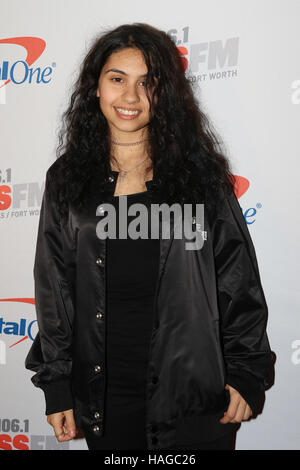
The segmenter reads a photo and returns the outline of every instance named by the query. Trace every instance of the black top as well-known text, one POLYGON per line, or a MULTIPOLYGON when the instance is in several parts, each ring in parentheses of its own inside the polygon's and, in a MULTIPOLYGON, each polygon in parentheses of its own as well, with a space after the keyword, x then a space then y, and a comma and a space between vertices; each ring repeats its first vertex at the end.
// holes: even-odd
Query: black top
MULTIPOLYGON (((107 403, 105 420, 107 429, 113 430, 111 423, 113 419, 116 427, 118 415, 125 419, 128 427, 138 425, 132 420, 140 411, 140 427, 145 420, 146 376, 153 319, 153 304, 159 264, 159 239, 151 239, 150 232, 150 209, 148 213, 148 238, 133 239, 129 237, 123 239, 119 238, 119 227, 118 220, 120 196, 114 196, 112 202, 116 210, 116 239, 107 238, 107 285, 106 298, 107 320, 107 336, 106 340, 107 352, 107 403)), ((236 425, 232 423, 224 424, 219 423, 219 419, 223 416, 222 412, 216 415, 190 417, 178 420, 177 431, 177 444, 190 444, 199 441, 216 439, 222 435, 233 430, 236 425)), ((149 209, 151 204, 147 191, 127 195, 127 207, 135 203, 144 203, 149 209)), ((133 216, 128 216, 127 227, 133 219, 137 218, 138 213, 133 216)), ((113 437, 104 432, 105 438, 113 437)), ((144 428, 139 431, 144 432, 144 428)))
MULTIPOLYGON (((114 397, 115 404, 126 407, 129 414, 140 406, 140 401, 144 399, 146 388, 146 373, 153 319, 153 301, 158 273, 159 253, 159 239, 143 238, 134 239, 130 238, 120 239, 118 231, 119 197, 113 197, 113 203, 117 213, 116 239, 107 238, 107 284, 106 299, 107 321, 107 393, 114 397)), ((149 208, 149 199, 146 192, 132 194, 127 196, 127 207, 137 202, 142 203, 149 208)), ((127 228, 131 221, 136 218, 138 215, 128 216, 127 228)))

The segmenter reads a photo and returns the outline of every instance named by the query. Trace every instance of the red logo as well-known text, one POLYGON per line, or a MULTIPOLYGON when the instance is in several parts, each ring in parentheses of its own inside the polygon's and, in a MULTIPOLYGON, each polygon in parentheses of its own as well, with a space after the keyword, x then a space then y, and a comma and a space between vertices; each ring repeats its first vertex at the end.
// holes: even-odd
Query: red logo
POLYGON ((184 72, 187 69, 188 65, 188 61, 184 56, 188 54, 188 51, 186 47, 180 46, 181 47, 177 47, 178 51, 179 51, 180 57, 182 61, 184 72))
POLYGON ((241 176, 233 175, 235 180, 234 186, 234 190, 235 194, 238 199, 247 191, 250 185, 250 182, 246 178, 241 176))

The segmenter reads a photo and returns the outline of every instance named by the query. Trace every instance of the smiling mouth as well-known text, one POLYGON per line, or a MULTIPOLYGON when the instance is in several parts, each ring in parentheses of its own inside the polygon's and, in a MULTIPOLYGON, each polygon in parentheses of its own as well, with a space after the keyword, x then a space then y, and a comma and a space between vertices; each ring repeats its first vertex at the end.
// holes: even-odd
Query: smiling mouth
POLYGON ((122 114, 130 116, 137 116, 140 112, 139 110, 129 109, 117 107, 113 107, 121 114, 122 114))

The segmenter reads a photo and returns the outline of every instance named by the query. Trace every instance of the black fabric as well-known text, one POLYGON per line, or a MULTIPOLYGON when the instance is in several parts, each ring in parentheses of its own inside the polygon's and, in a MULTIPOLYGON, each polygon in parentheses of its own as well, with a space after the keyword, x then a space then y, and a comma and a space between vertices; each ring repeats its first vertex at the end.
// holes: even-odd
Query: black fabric
POLYGON ((45 398, 46 406, 45 414, 48 415, 68 410, 73 408, 73 398, 69 380, 60 380, 60 381, 43 385, 43 389, 45 398))
MULTIPOLYGON (((253 244, 236 195, 226 196, 218 217, 210 223, 204 215, 204 233, 196 225, 197 239, 202 238, 204 242, 201 249, 192 248, 185 235, 179 239, 175 237, 172 218, 168 224, 170 236, 160 238, 159 280, 154 311, 154 327, 151 338, 148 361, 149 371, 146 381, 147 414, 146 419, 147 449, 169 448, 175 444, 177 418, 221 413, 228 406, 229 392, 224 388, 226 383, 233 385, 244 396, 256 396, 272 384, 270 370, 274 357, 269 345, 266 328, 268 310, 260 280, 253 244)), ((47 171, 38 229, 34 271, 36 311, 39 330, 25 360, 25 367, 35 372, 31 382, 45 391, 48 413, 73 408, 76 425, 84 428, 96 437, 102 436, 105 421, 104 404, 107 400, 105 389, 107 374, 105 363, 107 354, 105 340, 107 329, 105 305, 106 268, 109 268, 106 255, 106 238, 99 237, 98 230, 105 212, 104 207, 114 194, 118 173, 111 171, 104 190, 99 190, 99 174, 95 172, 89 204, 86 213, 70 203, 67 217, 63 218, 58 213, 59 193, 56 176, 62 160, 58 159, 47 171)), ((154 201, 159 203, 154 185, 149 181, 145 183, 154 201)), ((187 221, 193 225, 193 217, 189 215, 187 221)))
MULTIPOLYGON (((158 272, 159 258, 159 239, 151 239, 150 201, 146 192, 127 195, 127 208, 136 203, 142 203, 148 207, 148 239, 119 238, 119 197, 114 197, 112 202, 116 210, 116 239, 108 238, 107 242, 106 301, 106 319, 107 325, 106 346, 107 350, 106 365, 107 370, 104 436, 96 438, 89 432, 86 436, 89 448, 108 450, 125 449, 147 449, 145 424, 146 416, 145 400, 147 369, 153 318, 153 303, 158 272)), ((212 442, 219 439, 235 430, 236 425, 218 423, 223 413, 214 415, 190 417, 178 420, 176 432, 176 445, 181 446, 197 445, 201 446, 201 442, 212 442)), ((135 216, 128 216, 128 225, 135 216)))
MULTIPOLYGON (((114 433, 115 437, 114 446, 111 447, 112 444, 110 440, 110 447, 105 448, 104 443, 106 438, 98 439, 90 432, 86 437, 87 446, 89 450, 147 450, 147 447, 145 443, 144 434, 141 433, 138 426, 135 427, 135 433, 133 433, 134 429, 131 425, 128 433, 128 426, 122 421, 120 421, 119 425, 116 424, 114 433)), ((186 444, 177 444, 172 447, 163 450, 235 450, 236 431, 232 431, 210 441, 204 440, 193 441, 186 444)), ((135 415, 133 417, 133 422, 137 423, 135 415)), ((202 435, 198 437, 201 439, 202 435)))

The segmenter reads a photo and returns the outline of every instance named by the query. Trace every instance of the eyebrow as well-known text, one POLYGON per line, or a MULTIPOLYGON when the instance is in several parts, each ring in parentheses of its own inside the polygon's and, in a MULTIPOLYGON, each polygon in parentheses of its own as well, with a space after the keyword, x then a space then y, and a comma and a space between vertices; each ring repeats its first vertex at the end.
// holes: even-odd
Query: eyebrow
MULTIPOLYGON (((114 69, 110 69, 105 72, 105 74, 111 72, 119 73, 125 75, 125 76, 129 75, 127 74, 123 71, 118 69, 112 68, 114 69)), ((147 74, 140 75, 140 77, 145 77, 149 74, 145 73, 147 74)))

